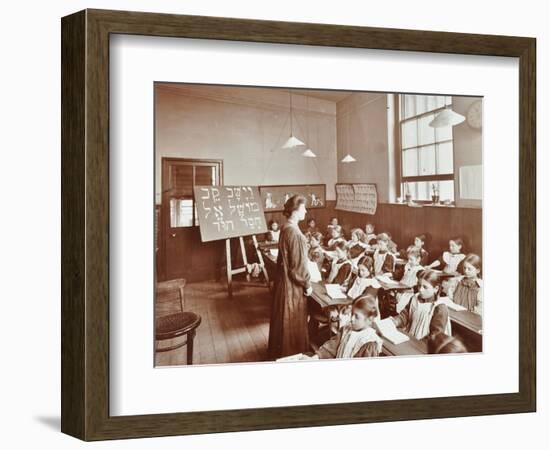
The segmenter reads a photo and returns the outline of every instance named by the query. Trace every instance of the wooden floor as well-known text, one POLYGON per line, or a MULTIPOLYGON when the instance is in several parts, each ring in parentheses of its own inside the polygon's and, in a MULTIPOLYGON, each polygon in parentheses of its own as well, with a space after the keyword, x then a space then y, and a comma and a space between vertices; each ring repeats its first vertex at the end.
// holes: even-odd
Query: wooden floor
MULTIPOLYGON (((228 299, 227 284, 223 282, 207 281, 187 284, 185 288, 185 310, 195 312, 201 316, 202 321, 197 331, 193 355, 193 364, 206 364, 266 361, 271 302, 271 295, 267 288, 259 283, 234 283, 233 299, 228 299)), ((187 346, 178 349, 161 353, 157 352, 155 356, 155 366, 185 365, 187 346)), ((155 313, 156 317, 180 311, 177 297, 166 298, 156 300, 155 313)), ((173 345, 174 341, 164 341, 159 345, 166 346, 173 345)))

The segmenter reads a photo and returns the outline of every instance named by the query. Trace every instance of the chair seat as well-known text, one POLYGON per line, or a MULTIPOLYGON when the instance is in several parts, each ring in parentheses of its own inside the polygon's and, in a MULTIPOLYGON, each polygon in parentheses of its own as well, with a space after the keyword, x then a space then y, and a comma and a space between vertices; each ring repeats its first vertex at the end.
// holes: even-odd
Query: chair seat
POLYGON ((182 312, 178 313, 175 313, 158 318, 156 322, 156 340, 171 339, 186 334, 198 327, 201 322, 201 317, 193 312, 182 312))

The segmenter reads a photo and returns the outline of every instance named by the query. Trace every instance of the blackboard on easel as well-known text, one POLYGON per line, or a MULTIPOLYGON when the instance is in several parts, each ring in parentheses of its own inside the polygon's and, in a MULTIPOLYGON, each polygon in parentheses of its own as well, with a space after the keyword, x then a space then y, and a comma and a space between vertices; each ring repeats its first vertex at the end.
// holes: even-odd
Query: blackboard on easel
POLYGON ((196 186, 194 190, 202 242, 218 240, 251 235, 267 232, 267 227, 259 193, 258 187, 254 186, 196 186))
POLYGON ((247 272, 248 264, 243 236, 251 235, 266 282, 269 287, 269 279, 256 237, 257 233, 267 233, 267 227, 259 193, 258 186, 194 186, 194 193, 202 242, 226 239, 226 255, 228 290, 230 298, 232 295, 232 276, 241 273, 247 272), (231 264, 231 249, 230 238, 239 238, 244 267, 233 268, 231 264))

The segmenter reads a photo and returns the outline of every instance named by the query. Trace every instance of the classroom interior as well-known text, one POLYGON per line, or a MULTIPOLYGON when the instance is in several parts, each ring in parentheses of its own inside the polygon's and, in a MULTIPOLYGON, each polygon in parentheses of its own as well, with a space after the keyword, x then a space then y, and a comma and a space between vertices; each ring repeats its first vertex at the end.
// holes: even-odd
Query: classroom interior
MULTIPOLYGON (((416 236, 427 235, 426 249, 434 260, 449 249, 449 240, 459 237, 463 240, 464 253, 482 256, 482 203, 478 175, 482 164, 482 131, 467 120, 480 98, 467 96, 398 94, 392 93, 164 83, 155 83, 155 275, 157 286, 155 301, 156 322, 177 312, 192 313, 192 331, 176 335, 155 336, 155 365, 218 364, 268 361, 267 352, 275 263, 265 232, 257 235, 267 278, 261 270, 245 271, 232 277, 232 296, 228 293, 226 241, 202 242, 192 187, 199 185, 271 186, 302 185, 324 185, 323 207, 311 208, 300 226, 305 232, 308 220, 313 218, 326 239, 327 225, 336 217, 347 240, 355 227, 364 230, 367 223, 373 224, 377 233, 388 233, 403 258, 416 236), (375 215, 337 209, 337 184, 371 183, 376 185, 377 202, 375 215), (444 109, 451 109, 467 119, 457 125, 435 130, 426 125, 444 109), (306 146, 283 148, 291 133, 303 142, 306 146), (349 154, 355 161, 341 162, 349 154), (439 198, 434 205, 434 185, 439 198), (308 148, 315 156, 303 155, 308 148)), ((481 351, 481 316, 474 326, 457 318, 453 325, 460 338, 481 351)), ((234 267, 245 266, 239 239, 231 239, 231 263, 234 267)), ((249 235, 244 239, 247 262, 260 262, 249 235)), ((265 212, 266 223, 284 224, 286 219, 280 211, 265 212)), ((402 350, 388 345, 386 355, 426 353, 424 349, 402 350)))

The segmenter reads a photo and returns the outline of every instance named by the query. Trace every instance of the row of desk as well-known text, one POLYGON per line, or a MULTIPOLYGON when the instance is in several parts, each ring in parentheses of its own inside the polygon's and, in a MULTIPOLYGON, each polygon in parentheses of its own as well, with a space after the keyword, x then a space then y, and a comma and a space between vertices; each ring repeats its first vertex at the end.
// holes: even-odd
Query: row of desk
MULTIPOLYGON (((475 313, 467 311, 456 311, 449 308, 449 312, 453 335, 460 337, 470 352, 482 352, 482 317, 475 313)), ((425 340, 420 341, 411 337, 409 341, 396 345, 385 339, 382 353, 389 356, 414 355, 427 354, 427 344, 425 340)), ((328 310, 328 306, 350 304, 354 300, 348 297, 344 300, 335 301, 330 298, 327 293, 323 283, 312 283, 313 291, 312 298, 324 310, 328 310)), ((268 251, 271 248, 277 248, 276 245, 263 247, 263 255, 268 271, 274 274, 276 267, 276 257, 268 251)), ((397 284, 390 286, 384 286, 387 288, 395 288, 397 284)), ((407 286, 402 286, 403 289, 410 288, 407 286)))
MULTIPOLYGON (((458 335, 464 342, 470 352, 482 352, 482 319, 480 315, 467 311, 455 311, 449 308, 449 313, 453 331, 453 335, 458 335)), ((428 353, 426 340, 418 340, 409 336, 410 340, 400 344, 396 345, 383 338, 384 343, 382 353, 389 356, 416 355, 428 353)), ((325 310, 330 306, 350 304, 354 300, 348 297, 345 299, 334 301, 327 293, 323 283, 312 283, 313 291, 311 298, 325 310)))

